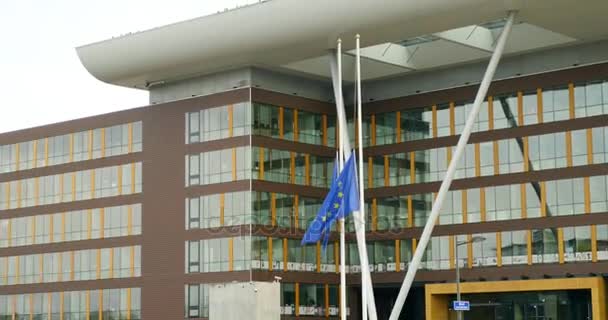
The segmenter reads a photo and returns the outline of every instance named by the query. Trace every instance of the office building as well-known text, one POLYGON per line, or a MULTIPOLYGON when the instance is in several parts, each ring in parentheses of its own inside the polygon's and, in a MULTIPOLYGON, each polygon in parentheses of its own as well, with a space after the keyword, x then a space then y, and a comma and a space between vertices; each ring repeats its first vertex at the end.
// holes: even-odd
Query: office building
MULTIPOLYGON (((455 298, 455 265, 460 264, 463 296, 473 304, 465 319, 607 319, 605 274, 608 270, 608 44, 605 19, 606 1, 456 1, 331 1, 273 0, 91 44, 76 49, 85 68, 103 82, 150 91, 150 106, 0 134, 0 319, 207 319, 209 312, 209 287, 217 283, 281 280, 281 302, 282 319, 339 318, 338 231, 334 229, 328 247, 299 245, 306 228, 315 216, 331 180, 337 140, 336 113, 328 56, 338 37, 344 39, 344 94, 352 124, 354 35, 362 34, 364 128, 349 127, 351 134, 363 129, 368 253, 380 319, 387 319, 446 169, 508 10, 519 10, 516 23, 459 167, 401 317, 409 319, 453 319, 449 302, 455 298), (475 237, 484 241, 466 243, 475 237)), ((360 269, 353 224, 347 221, 347 295, 350 319, 360 319, 360 269)))

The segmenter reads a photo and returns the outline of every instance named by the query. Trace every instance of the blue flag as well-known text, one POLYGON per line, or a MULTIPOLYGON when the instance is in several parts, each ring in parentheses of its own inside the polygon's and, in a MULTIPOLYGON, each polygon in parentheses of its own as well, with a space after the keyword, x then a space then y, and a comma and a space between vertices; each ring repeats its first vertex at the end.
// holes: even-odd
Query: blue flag
MULTIPOLYGON (((359 197, 357 185, 356 168, 354 157, 354 152, 346 162, 342 171, 332 182, 330 189, 319 210, 315 218, 307 230, 302 240, 301 244, 315 243, 325 236, 324 247, 326 246, 329 233, 332 225, 340 218, 348 216, 351 212, 359 210, 359 197)), ((338 172, 336 167, 333 172, 338 172)))

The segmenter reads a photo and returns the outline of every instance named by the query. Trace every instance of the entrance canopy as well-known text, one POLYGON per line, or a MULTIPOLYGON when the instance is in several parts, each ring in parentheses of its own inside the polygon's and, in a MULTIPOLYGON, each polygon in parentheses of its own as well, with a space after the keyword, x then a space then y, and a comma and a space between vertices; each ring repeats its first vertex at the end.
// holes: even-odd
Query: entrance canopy
POLYGON ((498 0, 494 1, 480 0, 333 0, 270 0, 232 10, 127 35, 78 47, 77 52, 83 64, 92 75, 102 81, 122 86, 145 89, 157 83, 164 83, 249 66, 255 66, 296 73, 312 77, 330 78, 327 51, 334 48, 337 37, 343 38, 345 74, 345 80, 352 80, 354 37, 357 33, 361 34, 363 49, 362 78, 366 80, 431 69, 489 58, 502 27, 508 10, 519 10, 517 19, 504 54, 514 55, 550 47, 565 46, 608 38, 605 17, 608 12, 608 0, 573 1, 569 0, 498 0))

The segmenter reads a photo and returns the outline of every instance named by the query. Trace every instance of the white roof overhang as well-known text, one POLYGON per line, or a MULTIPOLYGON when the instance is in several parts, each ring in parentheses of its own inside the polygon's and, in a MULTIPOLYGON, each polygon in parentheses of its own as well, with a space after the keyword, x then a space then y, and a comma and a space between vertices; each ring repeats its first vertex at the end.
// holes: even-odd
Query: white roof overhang
POLYGON ((498 21, 506 16, 508 10, 518 10, 517 22, 507 45, 506 54, 520 53, 544 48, 608 38, 605 17, 608 12, 608 0, 573 1, 569 0, 457 0, 331 0, 271 0, 240 8, 90 44, 77 48, 77 52, 83 64, 90 73, 101 81, 127 87, 146 88, 152 83, 178 80, 248 66, 264 66, 301 72, 316 76, 329 77, 329 68, 326 55, 329 49, 334 49, 337 37, 343 38, 346 64, 351 60, 355 34, 361 33, 364 79, 372 79, 400 73, 433 68, 487 58, 491 52, 500 29, 483 23, 498 21), (410 40, 422 36, 431 40, 418 42, 410 40))

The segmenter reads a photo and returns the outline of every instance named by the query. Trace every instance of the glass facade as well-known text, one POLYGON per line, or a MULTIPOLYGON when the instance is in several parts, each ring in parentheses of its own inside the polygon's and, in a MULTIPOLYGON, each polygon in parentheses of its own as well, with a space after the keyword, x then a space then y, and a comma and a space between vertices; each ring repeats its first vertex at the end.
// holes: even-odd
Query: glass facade
POLYGON ((11 181, 0 183, 0 208, 7 210, 35 206, 94 199, 139 193, 142 191, 142 162, 85 170, 11 181))
POLYGON ((0 257, 0 274, 1 284, 7 285, 60 282, 137 277, 141 276, 141 246, 136 246, 127 247, 105 248, 63 252, 58 252, 18 256, 0 257))
POLYGON ((4 320, 47 319, 104 319, 137 320, 141 319, 141 288, 122 288, 120 289, 106 289, 82 291, 55 292, 8 295, 0 295, 0 319, 4 320))
MULTIPOLYGON (((537 218, 550 219, 565 216, 604 213, 608 211, 608 175, 597 168, 608 161, 608 127, 593 124, 587 127, 579 119, 608 113, 608 82, 600 81, 502 93, 485 99, 474 125, 474 141, 466 147, 454 174, 460 184, 448 192, 437 223, 444 226, 465 224, 468 231, 432 236, 422 260, 421 270, 453 270, 457 265, 466 268, 597 262, 608 260, 608 226, 592 224, 541 228, 520 227, 488 232, 489 223, 537 218), (564 122, 564 127, 543 124, 574 119, 580 122, 564 122), (476 237, 484 241, 455 246, 476 237)), ((220 233, 211 239, 186 241, 186 273, 206 273, 250 270, 255 271, 337 273, 339 263, 339 245, 333 238, 325 251, 320 244, 301 247, 299 234, 313 221, 322 202, 315 189, 305 187, 329 188, 334 159, 325 147, 334 147, 337 135, 336 120, 332 109, 326 114, 312 112, 295 107, 253 102, 210 109, 187 114, 187 143, 194 143, 251 134, 276 139, 272 146, 259 144, 188 155, 186 159, 186 186, 205 185, 249 179, 284 184, 280 185, 251 184, 251 190, 202 195, 186 198, 186 229, 204 229, 243 225, 296 232, 271 236, 253 231, 250 237, 230 237, 220 233), (204 112, 209 112, 226 124, 203 125, 204 112), (245 120, 238 125, 232 120, 238 111, 245 120), (287 146, 282 140, 307 144, 287 146)), ((453 156, 455 138, 462 130, 472 106, 472 101, 439 101, 433 105, 392 107, 393 111, 365 114, 363 128, 357 128, 351 118, 348 123, 351 138, 361 129, 364 147, 394 145, 380 148, 370 148, 362 162, 364 169, 363 183, 372 197, 365 200, 367 232, 375 232, 367 247, 371 269, 376 273, 405 271, 418 243, 409 229, 425 226, 436 195, 434 184, 441 181, 453 156)), ((330 284, 282 283, 282 314, 288 316, 337 316, 337 288, 330 284)), ((206 317, 208 313, 208 285, 186 285, 186 317, 206 317)), ((347 272, 354 274, 361 272, 357 247, 350 239, 347 245, 347 272)), ((354 232, 353 219, 347 219, 346 232, 354 232)))
POLYGON ((141 234, 141 221, 142 217, 141 204, 81 210, 52 214, 41 215, 0 220, 0 248, 24 246, 38 244, 58 243, 68 241, 88 240, 126 236, 141 234))
POLYGON ((142 151, 142 121, 96 129, 35 140, 0 146, 0 173, 4 173, 56 165, 80 161, 96 159, 142 151))

